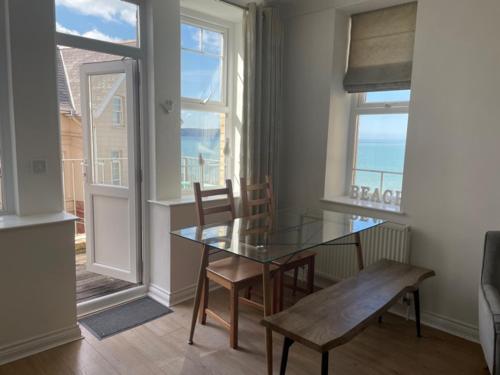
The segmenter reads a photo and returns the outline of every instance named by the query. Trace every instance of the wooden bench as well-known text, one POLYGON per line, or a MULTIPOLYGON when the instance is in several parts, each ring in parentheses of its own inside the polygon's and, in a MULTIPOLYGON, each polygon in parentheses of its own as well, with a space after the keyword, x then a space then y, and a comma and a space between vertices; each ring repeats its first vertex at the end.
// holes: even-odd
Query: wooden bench
POLYGON ((420 306, 418 286, 425 279, 435 275, 434 271, 388 260, 381 260, 360 272, 355 276, 340 282, 306 297, 290 308, 277 314, 266 317, 261 321, 263 325, 285 336, 280 374, 285 374, 289 348, 294 342, 298 342, 322 354, 322 375, 328 374, 328 355, 330 350, 348 342, 397 302, 405 293, 412 292, 414 296, 417 334, 420 338, 420 306))

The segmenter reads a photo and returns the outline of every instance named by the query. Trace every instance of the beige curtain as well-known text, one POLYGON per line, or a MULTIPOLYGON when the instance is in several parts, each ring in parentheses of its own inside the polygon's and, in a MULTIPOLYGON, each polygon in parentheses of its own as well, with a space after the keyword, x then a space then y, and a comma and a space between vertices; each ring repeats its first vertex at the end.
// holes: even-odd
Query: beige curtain
POLYGON ((247 12, 245 22, 245 54, 244 99, 242 134, 241 174, 253 182, 263 181, 266 175, 271 175, 277 192, 277 165, 279 156, 278 135, 282 120, 281 109, 283 62, 283 44, 284 32, 278 8, 273 7, 261 6, 251 3, 247 12))

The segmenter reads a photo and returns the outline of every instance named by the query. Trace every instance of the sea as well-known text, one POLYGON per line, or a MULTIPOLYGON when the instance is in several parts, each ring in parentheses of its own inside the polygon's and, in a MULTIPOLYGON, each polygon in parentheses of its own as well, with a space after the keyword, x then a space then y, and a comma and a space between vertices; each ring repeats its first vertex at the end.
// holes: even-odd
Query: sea
MULTIPOLYGON (((405 140, 359 140, 356 152, 356 165, 357 169, 384 171, 383 180, 382 179, 382 174, 377 172, 356 171, 353 176, 355 184, 361 186, 367 186, 373 189, 382 187, 382 191, 388 189, 395 191, 402 189, 402 175, 404 167, 405 145, 405 140)), ((220 135, 219 130, 181 129, 181 143, 182 155, 186 157, 197 158, 201 154, 205 160, 218 160, 220 155, 220 135)))

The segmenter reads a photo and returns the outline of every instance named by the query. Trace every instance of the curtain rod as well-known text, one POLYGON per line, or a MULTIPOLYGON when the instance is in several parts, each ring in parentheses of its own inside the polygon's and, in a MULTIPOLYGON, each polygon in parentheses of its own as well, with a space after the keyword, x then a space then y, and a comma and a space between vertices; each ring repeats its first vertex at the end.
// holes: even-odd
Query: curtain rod
POLYGON ((248 7, 246 6, 244 6, 229 0, 217 0, 217 1, 225 3, 229 5, 237 7, 244 10, 248 10, 248 7))

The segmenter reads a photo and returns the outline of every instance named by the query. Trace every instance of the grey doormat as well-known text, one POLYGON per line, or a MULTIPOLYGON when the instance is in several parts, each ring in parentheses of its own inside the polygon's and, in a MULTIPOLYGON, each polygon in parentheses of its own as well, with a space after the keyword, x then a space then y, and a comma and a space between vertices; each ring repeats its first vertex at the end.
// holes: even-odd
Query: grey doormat
POLYGON ((100 340, 153 320, 157 318, 172 312, 172 310, 157 302, 148 297, 145 297, 84 318, 78 322, 86 327, 92 334, 100 340))

